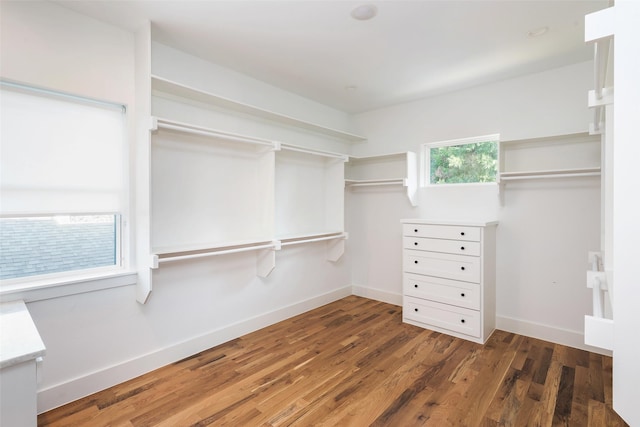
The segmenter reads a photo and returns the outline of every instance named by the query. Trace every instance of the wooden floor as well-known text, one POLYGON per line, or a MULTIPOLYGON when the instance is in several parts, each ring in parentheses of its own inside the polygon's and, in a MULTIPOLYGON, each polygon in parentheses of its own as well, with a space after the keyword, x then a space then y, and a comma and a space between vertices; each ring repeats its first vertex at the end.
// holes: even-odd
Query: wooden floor
POLYGON ((611 408, 612 358, 497 330, 484 346, 401 323, 400 307, 352 296, 211 349, 122 384, 38 416, 39 426, 198 426, 213 425, 246 426, 490 426, 626 426, 611 408))

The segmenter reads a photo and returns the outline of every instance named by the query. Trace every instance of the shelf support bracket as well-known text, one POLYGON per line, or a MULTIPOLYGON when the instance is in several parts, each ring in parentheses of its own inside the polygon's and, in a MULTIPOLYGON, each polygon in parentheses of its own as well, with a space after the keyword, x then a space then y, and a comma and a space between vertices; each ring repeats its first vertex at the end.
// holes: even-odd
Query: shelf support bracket
POLYGON ((348 237, 348 233, 345 232, 341 238, 331 240, 327 241, 327 260, 333 262, 337 262, 341 258, 344 253, 345 249, 345 241, 348 237))
POLYGON ((274 241, 273 244, 274 246, 271 248, 264 249, 257 251, 256 257, 257 259, 257 275, 262 278, 266 278, 272 272, 275 267, 275 252, 281 249, 281 241, 274 241))

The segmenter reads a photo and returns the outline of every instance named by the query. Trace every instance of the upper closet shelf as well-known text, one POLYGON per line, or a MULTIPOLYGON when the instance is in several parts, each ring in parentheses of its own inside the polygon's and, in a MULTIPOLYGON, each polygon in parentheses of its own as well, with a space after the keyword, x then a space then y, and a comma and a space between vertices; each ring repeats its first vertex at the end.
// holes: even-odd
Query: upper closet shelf
POLYGON ((198 135, 220 140, 251 144, 268 146, 277 151, 281 150, 299 152, 322 157, 339 159, 343 161, 347 161, 349 157, 347 155, 338 153, 312 149, 265 139, 238 134, 226 132, 214 129, 152 116, 151 118, 150 131, 156 131, 159 129, 166 129, 184 133, 198 135))
POLYGON ((156 95, 166 94, 200 102, 244 113, 283 124, 292 126, 320 133, 335 138, 350 142, 364 142, 366 138, 358 135, 324 126, 258 107, 237 101, 208 92, 204 91, 173 81, 155 75, 151 75, 152 93, 156 95))

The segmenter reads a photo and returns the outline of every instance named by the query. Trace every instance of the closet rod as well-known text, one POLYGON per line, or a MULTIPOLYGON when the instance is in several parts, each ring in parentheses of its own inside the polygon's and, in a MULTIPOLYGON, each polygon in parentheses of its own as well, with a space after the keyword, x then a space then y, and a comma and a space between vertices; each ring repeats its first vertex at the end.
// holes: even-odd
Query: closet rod
POLYGON ((400 179, 400 180, 379 181, 371 182, 363 182, 351 183, 347 183, 347 186, 352 187, 376 186, 389 185, 404 185, 404 180, 400 179))
POLYGON ((305 153, 340 159, 347 161, 349 156, 343 154, 327 152, 316 150, 298 147, 286 144, 281 144, 281 148, 286 150, 305 153))
POLYGON ((159 128, 174 130, 182 132, 204 136, 219 138, 226 140, 269 146, 273 147, 275 145, 272 141, 235 134, 223 132, 217 130, 169 120, 155 117, 152 117, 152 123, 151 130, 155 130, 159 128))
POLYGON ((602 174, 599 172, 578 172, 576 173, 560 173, 531 175, 509 176, 503 176, 499 179, 502 181, 518 180, 535 179, 558 178, 597 176, 602 174))
POLYGON ((344 232, 340 234, 336 235, 305 239, 297 240, 286 241, 282 241, 281 246, 285 246, 299 244, 315 242, 331 240, 338 239, 345 239, 348 237, 344 232))
POLYGON ((600 40, 594 44, 594 87, 596 99, 599 100, 603 98, 603 89, 605 85, 608 64, 609 48, 611 42, 610 38, 605 40, 600 40))
POLYGON ((276 249, 276 243, 269 243, 269 244, 250 246, 232 249, 215 251, 184 255, 179 255, 167 257, 158 257, 157 259, 158 263, 169 262, 183 260, 194 259, 213 256, 231 254, 264 249, 276 249))
POLYGON ((601 131, 602 115, 602 111, 603 107, 601 106, 596 106, 594 110, 594 112, 593 130, 597 133, 601 131))

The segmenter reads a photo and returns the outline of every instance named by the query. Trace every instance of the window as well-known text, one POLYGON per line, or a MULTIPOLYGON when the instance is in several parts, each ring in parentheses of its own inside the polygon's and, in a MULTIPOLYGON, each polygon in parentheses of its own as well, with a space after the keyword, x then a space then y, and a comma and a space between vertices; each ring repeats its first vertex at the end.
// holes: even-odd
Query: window
POLYGON ((122 266, 123 244, 121 227, 127 206, 125 124, 124 106, 111 104, 33 88, 2 81, 0 88, 1 115, 0 183, 0 280, 30 280, 47 276, 64 277, 73 274, 118 269, 122 266))
POLYGON ((422 181, 428 185, 496 182, 498 159, 498 148, 499 134, 423 144, 422 150, 423 158, 423 169, 426 173, 422 181))
POLYGON ((119 236, 120 222, 119 215, 60 215, 54 216, 19 217, 0 218, 0 279, 9 279, 116 266, 119 262, 119 236))

